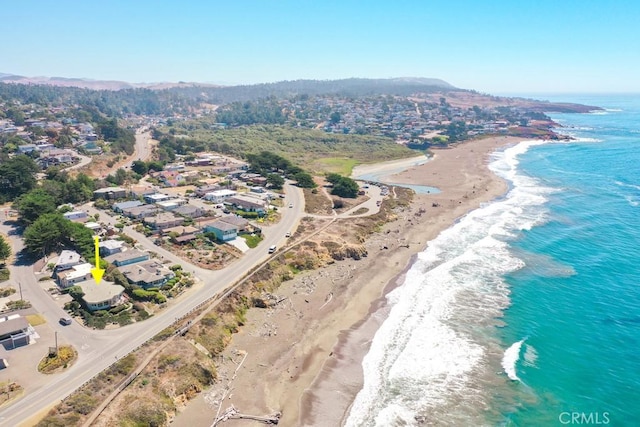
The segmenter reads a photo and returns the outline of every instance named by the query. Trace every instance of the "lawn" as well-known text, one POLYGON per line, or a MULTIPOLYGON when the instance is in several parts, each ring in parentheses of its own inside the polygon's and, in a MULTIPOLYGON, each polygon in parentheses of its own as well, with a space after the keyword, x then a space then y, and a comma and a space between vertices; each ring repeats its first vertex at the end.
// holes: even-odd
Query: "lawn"
POLYGON ((244 235, 240 237, 243 237, 246 241, 248 247, 249 245, 249 248, 255 248, 262 241, 262 237, 263 236, 255 234, 257 235, 244 235))
POLYGON ((337 173, 344 176, 350 176, 352 171, 353 167, 360 163, 359 161, 351 158, 339 157, 329 157, 318 159, 313 162, 313 168, 320 172, 333 173, 337 173))
POLYGON ((37 326, 46 323, 46 321, 44 317, 39 314, 30 314, 32 315, 27 315, 25 316, 27 320, 31 326, 37 326))

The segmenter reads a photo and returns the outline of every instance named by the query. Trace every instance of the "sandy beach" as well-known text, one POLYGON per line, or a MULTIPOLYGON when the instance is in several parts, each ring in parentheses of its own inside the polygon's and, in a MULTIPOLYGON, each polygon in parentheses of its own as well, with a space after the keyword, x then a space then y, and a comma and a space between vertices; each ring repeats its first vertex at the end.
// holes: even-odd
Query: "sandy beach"
MULTIPOLYGON (((365 242, 369 256, 358 261, 345 260, 321 269, 297 274, 295 279, 284 283, 276 292, 281 302, 271 309, 253 309, 248 312, 246 325, 234 336, 219 364, 219 383, 194 399, 173 421, 174 426, 210 426, 218 411, 223 411, 232 405, 242 413, 262 416, 280 412, 282 416, 280 426, 340 426, 348 412, 349 406, 362 385, 361 360, 367 352, 372 338, 385 316, 385 293, 402 281, 402 274, 410 264, 411 258, 424 249, 428 242, 466 213, 506 193, 507 185, 487 168, 489 154, 507 145, 518 143, 522 138, 496 137, 467 142, 448 149, 435 150, 435 156, 426 163, 418 164, 425 159, 414 159, 367 166, 366 173, 380 173, 400 167, 409 167, 404 172, 388 177, 389 181, 424 185, 440 189, 440 194, 417 194, 410 207, 399 212, 397 220, 387 224, 365 242), (231 391, 225 396, 223 390, 229 383, 231 391)), ((265 424, 248 420, 229 420, 218 425, 257 426, 265 424)))

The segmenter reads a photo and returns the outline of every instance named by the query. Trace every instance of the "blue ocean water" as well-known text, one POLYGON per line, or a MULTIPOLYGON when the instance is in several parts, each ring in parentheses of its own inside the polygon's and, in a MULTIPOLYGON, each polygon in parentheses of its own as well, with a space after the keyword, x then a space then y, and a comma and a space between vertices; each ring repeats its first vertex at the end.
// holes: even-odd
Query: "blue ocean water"
POLYGON ((640 228, 637 220, 640 207, 640 96, 584 96, 547 99, 601 106, 607 110, 588 114, 552 114, 576 140, 564 143, 523 142, 496 154, 490 167, 512 186, 506 197, 475 210, 433 240, 408 271, 404 283, 388 295, 388 315, 373 340, 363 364, 365 380, 345 424, 351 426, 450 425, 455 426, 640 425, 640 228))

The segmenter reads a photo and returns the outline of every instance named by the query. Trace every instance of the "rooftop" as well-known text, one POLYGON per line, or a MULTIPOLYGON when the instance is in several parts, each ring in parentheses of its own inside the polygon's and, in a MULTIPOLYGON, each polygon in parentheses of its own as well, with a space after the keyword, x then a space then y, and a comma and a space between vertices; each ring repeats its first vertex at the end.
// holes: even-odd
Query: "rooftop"
POLYGON ((116 285, 103 279, 98 285, 92 278, 81 282, 76 283, 76 286, 80 286, 85 295, 83 297, 84 301, 89 304, 95 304, 110 300, 114 297, 123 293, 125 288, 120 285, 116 285))
POLYGON ((118 261, 120 262, 138 258, 144 256, 149 257, 149 253, 141 251, 137 249, 133 249, 117 253, 103 258, 110 263, 114 263, 114 262, 118 261))
POLYGON ((237 230, 237 226, 221 220, 219 220, 212 223, 206 225, 217 229, 223 231, 237 230))
POLYGON ((74 251, 70 250, 63 250, 60 254, 58 261, 56 265, 66 265, 74 263, 78 263, 80 261, 81 255, 74 251))
POLYGON ((8 317, 0 319, 0 336, 3 336, 16 333, 20 333, 29 327, 29 324, 25 317, 9 318, 8 317))

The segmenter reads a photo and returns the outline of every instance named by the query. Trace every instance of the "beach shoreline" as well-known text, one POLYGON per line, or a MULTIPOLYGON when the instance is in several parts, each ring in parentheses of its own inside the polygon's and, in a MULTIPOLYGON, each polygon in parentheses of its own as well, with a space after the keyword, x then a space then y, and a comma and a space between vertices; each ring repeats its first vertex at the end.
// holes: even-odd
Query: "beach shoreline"
MULTIPOLYGON (((281 412, 281 425, 337 426, 344 422, 351 404, 363 384, 362 361, 373 337, 385 317, 386 292, 401 284, 402 276, 413 263, 414 257, 426 247, 427 243, 470 211, 505 194, 507 190, 507 183, 487 169, 491 153, 520 142, 523 138, 493 137, 465 142, 449 149, 437 150, 434 157, 419 165, 409 163, 407 170, 391 177, 392 181, 432 186, 440 189, 441 193, 416 195, 410 207, 398 212, 398 219, 385 225, 380 232, 369 237, 365 243, 369 256, 359 261, 345 260, 318 270, 301 273, 294 280, 283 283, 276 293, 286 301, 273 309, 249 311, 245 325, 225 351, 219 367, 220 384, 232 380, 232 391, 222 402, 220 388, 215 386, 197 397, 176 417, 172 425, 181 426, 210 425, 218 409, 224 410, 231 405, 248 414, 263 415, 281 412), (239 369, 238 364, 241 355, 244 360, 239 369)), ((229 420, 228 425, 261 425, 245 420, 229 420)))

